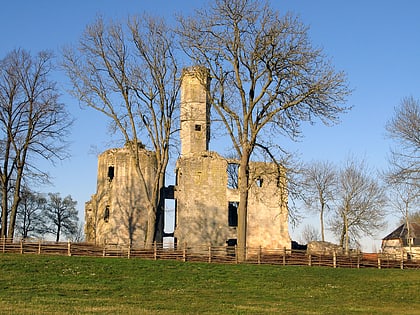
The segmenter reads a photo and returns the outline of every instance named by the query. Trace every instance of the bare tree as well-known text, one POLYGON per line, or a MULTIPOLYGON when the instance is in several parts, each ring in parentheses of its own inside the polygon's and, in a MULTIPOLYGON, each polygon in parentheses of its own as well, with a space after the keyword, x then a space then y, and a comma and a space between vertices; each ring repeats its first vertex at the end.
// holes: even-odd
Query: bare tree
POLYGON ((69 235, 68 239, 73 242, 82 242, 85 240, 84 229, 84 225, 81 221, 77 226, 76 232, 74 234, 70 235, 69 235))
POLYGON ((378 230, 384 227, 385 223, 384 220, 386 200, 385 192, 373 174, 373 171, 369 169, 364 161, 358 161, 354 159, 349 159, 344 167, 339 174, 337 186, 337 199, 336 197, 337 207, 334 216, 331 221, 331 230, 340 237, 340 245, 349 253, 349 245, 351 241, 357 242, 362 235, 373 235, 378 230))
POLYGON ((395 109, 394 117, 387 123, 386 128, 389 137, 395 141, 398 146, 391 151, 391 157, 390 161, 391 165, 391 169, 388 175, 388 180, 393 183, 406 182, 420 187, 420 102, 412 97, 407 97, 402 100, 400 105, 395 109))
POLYGON ((66 157, 65 137, 72 122, 64 104, 59 102, 59 94, 55 82, 48 78, 53 70, 52 54, 47 52, 41 52, 35 56, 31 56, 29 52, 19 49, 9 53, 4 59, 0 60, 0 144, 1 150, 0 163, 2 223, 0 237, 6 237, 13 238, 18 208, 21 198, 23 180, 36 177, 46 179, 48 174, 38 169, 34 163, 37 157, 52 161, 66 157))
POLYGON ((60 239, 61 234, 63 234, 70 238, 74 237, 78 232, 78 214, 76 208, 77 202, 72 199, 70 195, 65 197, 63 200, 59 193, 48 193, 48 201, 43 213, 46 220, 45 226, 43 230, 44 234, 49 233, 54 235, 57 243, 60 239))
POLYGON ((313 241, 317 241, 320 239, 320 235, 319 232, 314 226, 310 225, 307 225, 303 228, 302 233, 302 240, 303 244, 308 244, 308 243, 313 241))
POLYGON ((411 223, 411 219, 415 219, 415 210, 419 204, 420 198, 420 186, 411 184, 410 182, 402 182, 398 183, 391 183, 390 188, 389 203, 391 207, 391 211, 397 210, 399 217, 403 219, 401 220, 405 225, 407 230, 407 244, 409 244, 409 250, 411 254, 411 243, 408 239, 412 238, 411 223))
POLYGON ((318 118, 325 123, 337 122, 339 115, 348 109, 342 105, 349 92, 344 74, 333 69, 319 49, 313 47, 310 42, 307 29, 297 18, 290 14, 282 16, 267 5, 258 1, 242 0, 216 0, 190 17, 180 17, 178 33, 181 37, 181 45, 193 62, 209 69, 212 80, 211 103, 231 140, 234 150, 240 161, 239 173, 238 248, 240 261, 245 258, 247 219, 249 179, 249 163, 254 153, 262 152, 278 165, 278 172, 281 177, 282 169, 280 161, 282 149, 278 144, 278 135, 285 135, 294 139, 300 135, 302 122, 313 122, 318 118))
POLYGON ((46 205, 47 200, 42 194, 30 191, 27 187, 24 187, 21 194, 21 201, 19 205, 18 210, 16 221, 16 230, 22 238, 35 237, 39 237, 42 233, 42 228, 45 224, 44 217, 43 219, 42 212, 46 205))
POLYGON ((146 16, 131 18, 125 27, 122 23, 112 22, 106 23, 100 18, 93 24, 88 26, 76 48, 66 50, 64 54, 64 67, 73 84, 73 94, 84 104, 102 113, 109 119, 126 143, 137 143, 141 141, 156 154, 156 176, 152 187, 147 187, 140 165, 139 147, 135 145, 130 146, 133 159, 141 179, 139 183, 146 197, 142 202, 146 205, 148 218, 145 244, 150 245, 156 239, 160 240, 163 224, 163 200, 161 193, 165 185, 165 173, 169 158, 170 138, 174 130, 175 116, 178 106, 177 100, 180 82, 180 73, 175 55, 174 36, 163 20, 146 16))
POLYGON ((410 213, 409 217, 409 221, 412 222, 414 222, 420 224, 420 211, 417 211, 410 213))
POLYGON ((304 169, 303 179, 304 193, 304 200, 309 209, 314 210, 319 213, 320 226, 321 230, 321 240, 325 242, 324 223, 324 219, 325 211, 329 210, 331 205, 334 201, 337 184, 337 173, 334 165, 329 162, 319 162, 313 162, 307 165, 304 169))

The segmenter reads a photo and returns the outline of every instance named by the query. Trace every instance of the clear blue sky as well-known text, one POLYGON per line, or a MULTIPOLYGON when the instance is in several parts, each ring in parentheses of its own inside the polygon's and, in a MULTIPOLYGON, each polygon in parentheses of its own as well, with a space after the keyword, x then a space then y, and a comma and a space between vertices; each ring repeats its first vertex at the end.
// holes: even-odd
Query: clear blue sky
MULTIPOLYGON (((341 163, 350 155, 363 158, 371 165, 380 169, 386 167, 390 143, 385 137, 384 125, 393 113, 393 108, 406 96, 420 97, 420 2, 416 0, 391 1, 387 0, 356 0, 348 1, 326 0, 272 0, 272 6, 282 12, 291 11, 300 16, 301 20, 310 27, 310 35, 314 44, 322 47, 337 69, 344 70, 354 91, 347 104, 355 108, 342 118, 341 124, 333 127, 326 127, 320 124, 305 127, 303 141, 293 145, 293 149, 299 151, 303 160, 321 159, 341 163)), ((130 15, 146 12, 162 15, 169 19, 176 13, 188 13, 203 5, 206 1, 194 0, 74 0, 69 1, 49 0, 3 1, 0 12, 0 59, 14 48, 22 48, 35 52, 46 49, 55 51, 58 57, 61 46, 75 44, 87 24, 92 23, 98 14, 106 18, 123 19, 130 15)), ((72 158, 48 169, 53 178, 54 186, 41 188, 47 192, 60 192, 62 196, 70 194, 78 203, 79 213, 83 219, 84 204, 96 190, 97 160, 92 148, 102 151, 109 147, 109 137, 103 117, 91 109, 80 110, 77 100, 71 98, 63 92, 63 100, 77 120, 72 132, 70 149, 72 158)), ((390 216, 388 229, 377 237, 382 237, 395 227, 395 218, 390 216)), ((65 88, 63 76, 58 75, 54 78, 65 88)), ((297 229, 291 235, 299 234, 297 229)))

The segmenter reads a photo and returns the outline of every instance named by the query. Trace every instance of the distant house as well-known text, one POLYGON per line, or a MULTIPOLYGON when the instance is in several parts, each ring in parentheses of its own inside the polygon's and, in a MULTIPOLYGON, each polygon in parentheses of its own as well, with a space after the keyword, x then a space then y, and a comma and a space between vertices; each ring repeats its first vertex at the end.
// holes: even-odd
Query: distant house
POLYGON ((404 256, 405 259, 420 259, 420 224, 412 222, 408 224, 403 224, 384 238, 383 237, 382 244, 382 252, 395 255, 398 257, 404 256))

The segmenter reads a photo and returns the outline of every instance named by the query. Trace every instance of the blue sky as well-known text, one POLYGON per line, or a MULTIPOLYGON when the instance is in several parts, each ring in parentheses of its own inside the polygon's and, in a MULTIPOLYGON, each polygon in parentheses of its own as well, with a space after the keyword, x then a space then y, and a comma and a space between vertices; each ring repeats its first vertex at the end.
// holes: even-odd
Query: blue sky
MULTIPOLYGON (((391 1, 387 0, 356 0, 348 1, 326 0, 271 0, 272 6, 282 12, 293 11, 310 29, 309 33, 314 45, 322 47, 336 68, 347 73, 350 85, 354 91, 348 100, 348 105, 355 106, 351 112, 343 116, 340 125, 327 128, 321 124, 304 127, 304 140, 290 146, 297 151, 305 162, 314 159, 327 160, 340 164, 350 155, 363 158, 372 166, 381 169, 386 168, 390 142, 385 136, 384 124, 392 117, 394 106, 398 105, 402 98, 410 95, 420 99, 420 2, 416 0, 391 1)), ((13 49, 24 48, 34 53, 44 49, 53 50, 58 55, 62 46, 76 43, 87 24, 92 23, 98 14, 106 18, 123 19, 131 15, 147 12, 164 16, 171 20, 174 13, 189 13, 203 5, 206 1, 194 0, 73 0, 69 1, 49 0, 15 0, 3 2, 0 14, 0 59, 13 49)), ((108 149, 110 142, 104 117, 90 109, 80 109, 78 101, 65 94, 65 78, 58 73, 55 78, 63 88, 63 100, 77 120, 72 131, 70 151, 73 157, 48 169, 53 178, 54 186, 40 188, 47 192, 59 192, 64 196, 70 194, 78 203, 79 214, 83 217, 84 204, 96 190, 96 180, 97 162, 95 153, 108 149)), ((379 240, 395 227, 395 217, 389 216, 389 227, 377 236, 379 240)), ((294 238, 298 239, 299 229, 291 231, 294 238)), ((365 245, 369 251, 371 242, 367 240, 365 245)))

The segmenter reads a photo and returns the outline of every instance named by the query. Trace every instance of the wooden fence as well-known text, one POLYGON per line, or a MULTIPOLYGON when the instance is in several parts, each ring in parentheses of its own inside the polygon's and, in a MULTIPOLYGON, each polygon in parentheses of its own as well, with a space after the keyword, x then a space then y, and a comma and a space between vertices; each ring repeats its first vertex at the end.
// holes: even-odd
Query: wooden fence
MULTIPOLYGON (((222 246, 200 246, 190 247, 185 245, 174 248, 167 248, 161 244, 154 244, 149 248, 132 248, 127 245, 114 244, 98 245, 87 243, 55 242, 50 242, 38 240, 27 240, 13 241, 9 239, 0 239, 0 253, 32 254, 101 257, 112 257, 135 258, 159 260, 176 260, 186 262, 200 262, 237 264, 237 248, 222 246)), ((305 250, 275 249, 267 249, 261 248, 247 248, 245 264, 264 264, 288 266, 319 266, 337 268, 380 268, 420 269, 420 261, 410 260, 383 253, 371 253, 353 252, 347 255, 336 253, 312 253, 305 250)))

